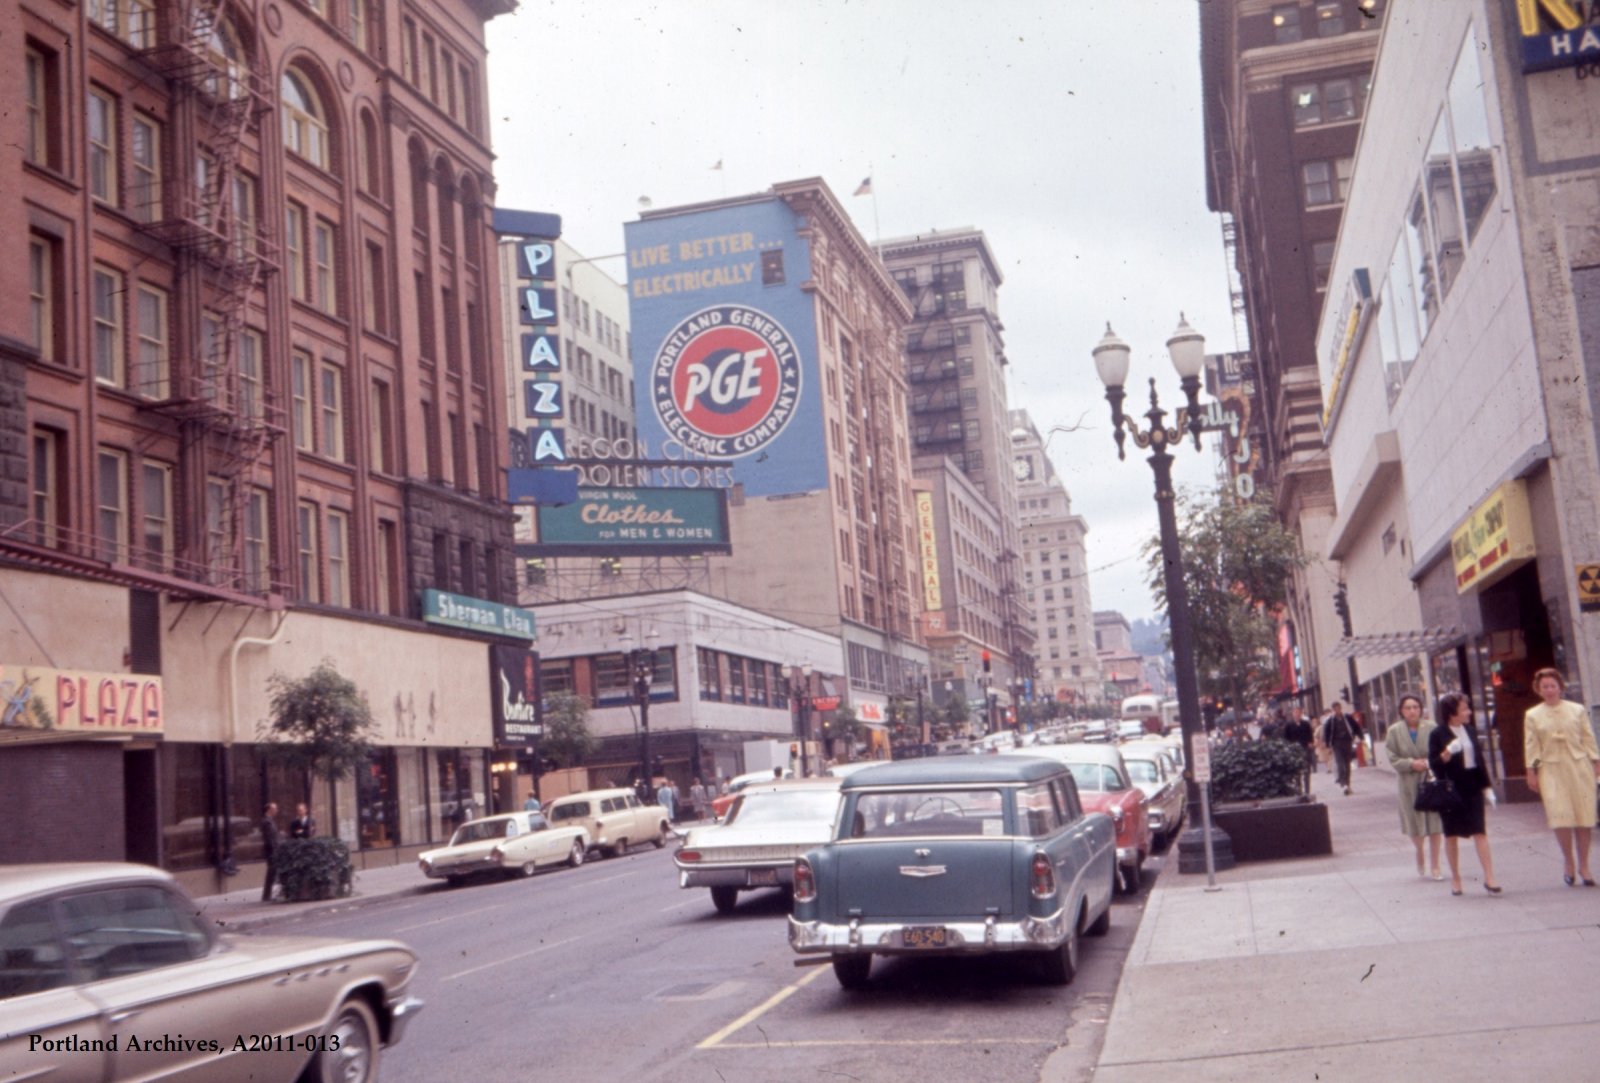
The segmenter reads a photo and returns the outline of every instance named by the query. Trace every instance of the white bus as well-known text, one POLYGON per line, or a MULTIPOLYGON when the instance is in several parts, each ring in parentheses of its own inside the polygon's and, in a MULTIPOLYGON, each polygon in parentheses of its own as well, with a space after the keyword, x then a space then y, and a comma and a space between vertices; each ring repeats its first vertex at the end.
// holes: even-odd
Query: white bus
POLYGON ((1142 722, 1146 719, 1153 716, 1160 719, 1163 733, 1168 732, 1179 725, 1177 700, 1164 700, 1155 694, 1145 693, 1125 698, 1121 703, 1120 718, 1125 722, 1142 722))

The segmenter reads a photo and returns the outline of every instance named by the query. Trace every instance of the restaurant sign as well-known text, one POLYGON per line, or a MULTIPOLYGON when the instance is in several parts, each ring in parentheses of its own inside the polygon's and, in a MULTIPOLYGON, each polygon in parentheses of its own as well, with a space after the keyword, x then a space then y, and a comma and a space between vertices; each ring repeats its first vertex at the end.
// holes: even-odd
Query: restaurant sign
POLYGON ((500 748, 534 748, 543 732, 539 678, 539 654, 522 647, 495 645, 490 647, 491 705, 491 718, 495 747, 500 748))
POLYGON ((1535 556, 1536 549, 1529 511, 1525 481, 1513 480, 1503 484, 1493 491, 1452 534, 1452 552, 1458 593, 1465 594, 1486 588, 1535 556))
POLYGON ((0 738, 31 736, 47 731, 101 734, 160 736, 164 730, 163 687, 161 677, 143 674, 87 672, 5 664, 0 666, 0 738))
POLYGON ((536 639, 534 614, 528 610, 434 589, 425 589, 422 593, 423 619, 428 622, 487 634, 527 640, 536 639))

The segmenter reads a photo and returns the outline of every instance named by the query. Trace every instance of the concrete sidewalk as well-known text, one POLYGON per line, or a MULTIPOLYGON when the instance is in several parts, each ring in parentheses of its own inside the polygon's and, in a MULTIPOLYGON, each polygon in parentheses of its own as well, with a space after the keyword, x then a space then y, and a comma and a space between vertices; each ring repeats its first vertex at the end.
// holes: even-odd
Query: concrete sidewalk
POLYGON ((1417 877, 1411 843, 1399 831, 1396 778, 1385 766, 1355 770, 1354 796, 1343 796, 1326 770, 1314 776, 1314 793, 1329 806, 1335 854, 1331 857, 1240 865, 1216 877, 1220 891, 1207 892, 1204 875, 1180 874, 1170 861, 1153 888, 1120 982, 1095 1075, 1096 1083, 1145 1083, 1149 1081, 1374 1081, 1600 1078, 1600 888, 1565 887, 1558 852, 1539 805, 1501 805, 1488 811, 1488 834, 1502 897, 1487 894, 1471 843, 1462 845, 1463 897, 1450 895, 1447 863, 1443 883, 1417 877))

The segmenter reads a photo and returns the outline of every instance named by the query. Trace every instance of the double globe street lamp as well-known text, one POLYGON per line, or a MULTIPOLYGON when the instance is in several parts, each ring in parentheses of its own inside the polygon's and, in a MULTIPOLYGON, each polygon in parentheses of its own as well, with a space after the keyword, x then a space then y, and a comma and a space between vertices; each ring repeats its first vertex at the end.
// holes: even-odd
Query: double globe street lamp
MULTIPOLYGON (((1186 767, 1185 773, 1188 807, 1209 809, 1209 801, 1194 776, 1195 744, 1203 741, 1189 602, 1176 521, 1172 468, 1173 457, 1168 447, 1181 445, 1186 435, 1192 436, 1195 449, 1200 449, 1203 420, 1199 400, 1201 371, 1204 365, 1204 337, 1180 313, 1180 323, 1166 345, 1187 402, 1174 413, 1175 426, 1166 427, 1167 411, 1160 406, 1154 377, 1150 379, 1149 409, 1142 415, 1148 423, 1142 430, 1136 416, 1125 415, 1123 407, 1131 350, 1107 325, 1106 334, 1091 351, 1110 406, 1119 459, 1125 459, 1125 441, 1130 435, 1139 449, 1152 449, 1148 460, 1154 474, 1164 580, 1178 690, 1179 713, 1186 767)), ((1213 834, 1207 813, 1201 831, 1207 872, 1213 865, 1213 834)), ((1180 842, 1180 871, 1189 871, 1183 857, 1195 849, 1191 828, 1180 842)), ((1221 857, 1222 867, 1232 867, 1231 851, 1221 857)), ((1227 837, 1216 832, 1219 845, 1227 837)))

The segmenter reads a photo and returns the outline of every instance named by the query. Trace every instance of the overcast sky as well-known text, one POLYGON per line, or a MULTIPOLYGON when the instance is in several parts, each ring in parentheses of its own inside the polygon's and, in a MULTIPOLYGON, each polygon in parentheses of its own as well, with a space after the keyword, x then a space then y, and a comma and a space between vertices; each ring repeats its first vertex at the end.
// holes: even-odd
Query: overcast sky
MULTIPOLYGON (((1245 347, 1235 343, 1219 221, 1205 206, 1197 3, 1185 0, 1132 5, 1124 0, 834 0, 633 2, 629 0, 524 0, 516 14, 490 23, 490 77, 499 206, 561 214, 566 239, 588 257, 623 251, 623 223, 637 216, 642 195, 659 208, 764 190, 776 182, 821 175, 869 240, 972 225, 984 231, 1005 277, 999 293, 1013 406, 1026 406, 1038 427, 1083 425, 1053 437, 1049 453, 1087 523, 1093 607, 1148 617, 1155 611, 1136 552, 1156 530, 1152 475, 1142 455, 1117 462, 1104 396, 1089 354, 1109 321, 1133 349, 1129 405, 1143 408, 1150 375, 1170 403, 1179 390, 1163 344, 1184 310, 1214 353, 1245 347), (876 197, 850 195, 870 172, 876 197)), ((1207 487, 1215 471, 1214 451, 1190 446, 1178 454, 1180 484, 1207 487)), ((623 280, 624 260, 599 264, 623 280)))

